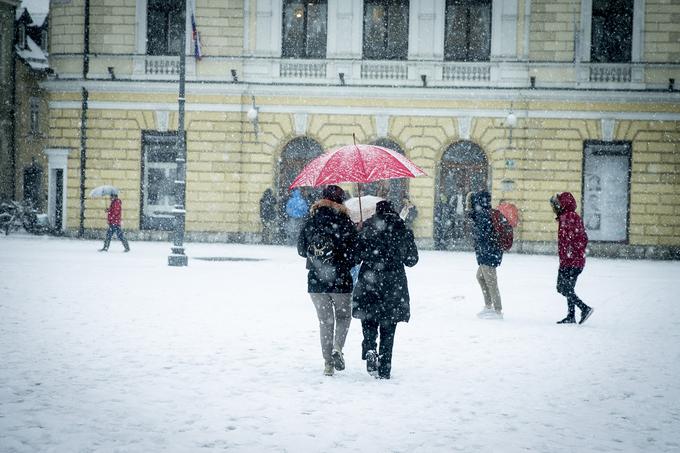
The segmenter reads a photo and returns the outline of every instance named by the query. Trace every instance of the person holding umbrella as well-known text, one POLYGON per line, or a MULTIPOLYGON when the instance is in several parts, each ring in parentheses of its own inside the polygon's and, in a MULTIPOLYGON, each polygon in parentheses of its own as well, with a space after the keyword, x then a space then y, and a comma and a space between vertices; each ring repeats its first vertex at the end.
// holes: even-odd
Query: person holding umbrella
POLYGON ((354 290, 352 304, 352 316, 361 320, 363 333, 362 358, 366 363, 368 373, 380 379, 390 379, 393 347, 397 322, 408 322, 410 318, 410 300, 406 275, 404 266, 413 267, 418 261, 419 257, 412 230, 406 227, 405 223, 393 209, 389 201, 377 202, 375 215, 366 221, 360 233, 356 260, 361 263, 357 284, 354 290), (380 343, 378 350, 378 339, 380 343))
POLYGON ((121 226, 122 214, 122 204, 117 192, 111 191, 110 196, 111 201, 110 206, 106 209, 107 215, 108 228, 103 247, 99 251, 108 251, 111 239, 114 233, 115 233, 124 246, 124 252, 129 252, 130 248, 128 243, 124 236, 121 226))
POLYGON ((342 352, 351 321, 351 296, 353 285, 350 269, 354 266, 357 235, 356 230, 343 203, 346 198, 344 190, 335 184, 324 187, 321 199, 312 205, 309 216, 299 234, 297 245, 298 254, 305 259, 308 272, 308 292, 315 307, 319 323, 322 354, 324 361, 324 374, 331 377, 335 370, 342 370, 346 367, 342 352))

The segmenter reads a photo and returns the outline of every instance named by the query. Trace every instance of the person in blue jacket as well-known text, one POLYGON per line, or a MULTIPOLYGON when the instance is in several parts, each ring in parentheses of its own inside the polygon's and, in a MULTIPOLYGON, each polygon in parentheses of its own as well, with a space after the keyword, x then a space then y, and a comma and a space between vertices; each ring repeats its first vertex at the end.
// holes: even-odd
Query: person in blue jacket
POLYGON ((286 235, 286 241, 289 245, 296 244, 300 231, 309 211, 309 206, 300 189, 296 188, 292 192, 286 203, 286 211, 287 219, 285 227, 286 235))
POLYGON ((478 263, 477 278, 483 293, 485 308, 477 315, 482 319, 502 319, 503 317, 500 293, 498 288, 496 268, 502 263, 503 251, 498 243, 491 218, 491 194, 487 191, 479 191, 474 193, 469 193, 466 198, 466 205, 467 215, 473 220, 473 227, 472 231, 477 262, 478 263))

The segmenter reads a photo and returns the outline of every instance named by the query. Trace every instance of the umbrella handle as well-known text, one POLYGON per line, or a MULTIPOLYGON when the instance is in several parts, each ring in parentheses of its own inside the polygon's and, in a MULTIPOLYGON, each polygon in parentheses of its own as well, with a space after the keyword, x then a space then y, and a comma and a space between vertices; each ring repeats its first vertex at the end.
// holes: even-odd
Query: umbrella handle
POLYGON ((360 221, 359 225, 362 225, 363 221, 363 216, 361 202, 361 187, 360 183, 357 183, 358 191, 359 210, 360 216, 360 221))

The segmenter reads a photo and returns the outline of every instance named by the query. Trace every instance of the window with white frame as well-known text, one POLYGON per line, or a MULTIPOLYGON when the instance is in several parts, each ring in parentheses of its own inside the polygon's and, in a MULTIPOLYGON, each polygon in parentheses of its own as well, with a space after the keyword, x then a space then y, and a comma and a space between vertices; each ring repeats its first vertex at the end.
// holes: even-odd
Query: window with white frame
POLYGON ((628 235, 629 202, 630 196, 631 148, 629 142, 607 142, 593 141, 585 143, 584 154, 583 187, 583 218, 588 237, 594 241, 604 241, 623 242, 627 241, 628 235))
POLYGON ((283 9, 282 54, 283 58, 325 58, 327 42, 327 16, 328 6, 326 0, 300 1, 284 0, 283 9))
POLYGON ((175 203, 174 184, 177 164, 175 163, 178 142, 176 133, 144 132, 142 140, 143 147, 142 154, 142 175, 141 198, 142 202, 141 223, 141 229, 168 230, 172 228, 174 219, 173 211, 175 203))
POLYGON ((445 61, 489 61, 491 48, 492 13, 492 0, 446 0, 444 56, 445 61))
POLYGON ((632 53, 633 31, 634 0, 592 0, 591 37, 591 62, 600 63, 623 63, 631 61, 632 53))
POLYGON ((408 52, 409 20, 409 0, 364 0, 364 7, 363 58, 379 60, 407 60, 408 52))
POLYGON ((40 99, 37 97, 31 97, 29 101, 29 130, 32 135, 36 135, 40 133, 40 99))
POLYGON ((180 46, 183 45, 182 37, 185 19, 185 0, 148 0, 147 7, 147 45, 146 47, 148 55, 179 55, 181 49, 180 46))

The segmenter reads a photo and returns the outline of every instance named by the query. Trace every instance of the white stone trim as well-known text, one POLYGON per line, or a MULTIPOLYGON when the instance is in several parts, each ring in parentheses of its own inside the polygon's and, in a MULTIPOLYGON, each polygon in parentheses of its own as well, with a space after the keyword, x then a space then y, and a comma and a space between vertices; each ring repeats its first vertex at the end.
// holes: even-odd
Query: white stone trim
POLYGON ((67 195, 68 191, 68 155, 71 149, 67 148, 48 148, 43 151, 48 159, 48 217, 51 225, 55 226, 61 231, 66 230, 67 224, 67 207, 68 199, 67 195), (57 170, 62 170, 62 200, 63 204, 62 209, 62 225, 54 225, 56 214, 56 181, 55 179, 57 170))
POLYGON ((376 133, 377 137, 387 137, 389 130, 389 119, 390 119, 389 115, 382 115, 378 114, 380 115, 375 115, 376 133))
MULTIPOLYGON (((363 36, 363 0, 328 0, 328 7, 327 32, 327 59, 340 58, 351 58, 360 59, 362 54, 363 36)), ((338 71, 345 72, 348 78, 352 75, 349 71, 338 71)))
POLYGON ((258 0, 256 4, 256 40, 254 54, 258 56, 281 57, 282 30, 282 0, 258 0))
POLYGON ((518 0, 492 0, 492 19, 491 42, 491 61, 497 61, 513 60, 517 59, 517 33, 518 11, 518 0))
POLYGON ((294 120, 295 131, 298 136, 306 135, 308 127, 308 114, 303 112, 298 112, 293 114, 294 120))
MULTIPOLYGON (((259 105, 259 113, 280 113, 287 114, 306 113, 312 115, 381 115, 407 117, 462 117, 467 116, 505 119, 508 113, 507 109, 475 109, 417 108, 352 107, 332 106, 323 105, 317 106, 307 105, 259 105)), ((569 111, 553 110, 530 110, 532 111, 514 112, 518 118, 537 118, 560 119, 591 120, 611 119, 618 120, 661 121, 680 121, 680 113, 660 112, 615 112, 585 111, 573 110, 569 111)), ((99 101, 90 101, 87 106, 92 110, 176 110, 176 104, 172 103, 160 104, 125 102, 99 101)), ((250 106, 244 106, 240 104, 209 104, 191 103, 186 106, 186 111, 199 112, 246 112, 250 106)), ((80 109, 82 104, 78 101, 53 101, 48 104, 51 109, 80 109)))
POLYGON ((469 140, 470 138, 471 125, 472 121, 472 116, 462 116, 458 118, 458 125, 459 137, 460 139, 469 140))
POLYGON ((609 118, 602 118, 601 121, 601 135, 603 141, 614 141, 614 129, 616 125, 616 120, 609 118))
POLYGON ((170 110, 155 110, 155 118, 156 130, 160 132, 167 132, 169 125, 169 118, 170 110))
MULTIPOLYGON (((445 0, 419 0, 421 1, 410 1, 409 18, 409 48, 408 59, 429 59, 442 60, 444 52, 444 41, 446 4, 445 0)), ((427 76, 431 78, 432 74, 427 76)))

